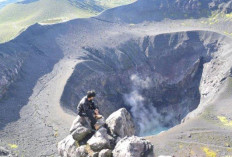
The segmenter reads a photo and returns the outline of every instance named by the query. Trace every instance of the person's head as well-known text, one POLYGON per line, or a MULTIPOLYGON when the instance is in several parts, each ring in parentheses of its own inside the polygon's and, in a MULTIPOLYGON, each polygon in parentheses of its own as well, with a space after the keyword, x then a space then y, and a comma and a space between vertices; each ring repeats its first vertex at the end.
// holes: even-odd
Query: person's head
POLYGON ((93 90, 87 92, 87 96, 88 100, 93 100, 93 99, 96 95, 95 91, 93 90))

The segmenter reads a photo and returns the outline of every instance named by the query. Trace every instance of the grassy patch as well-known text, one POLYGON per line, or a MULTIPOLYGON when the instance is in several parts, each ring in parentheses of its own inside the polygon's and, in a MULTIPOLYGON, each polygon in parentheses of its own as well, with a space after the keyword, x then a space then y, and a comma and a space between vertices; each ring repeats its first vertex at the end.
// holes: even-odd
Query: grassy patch
POLYGON ((54 137, 58 137, 59 135, 58 130, 55 130, 54 135, 54 137))
POLYGON ((232 126, 232 121, 229 121, 226 117, 222 116, 217 116, 217 117, 223 125, 228 126, 232 126))
POLYGON ((221 22, 232 21, 232 13, 228 14, 226 14, 222 12, 217 11, 213 11, 209 17, 206 21, 201 21, 202 24, 213 25, 214 25, 221 22))
POLYGON ((18 145, 14 144, 7 144, 11 147, 10 148, 14 149, 18 148, 18 145))
POLYGON ((211 151, 208 147, 202 147, 202 149, 205 153, 206 157, 216 157, 216 151, 215 153, 212 149, 211 151))

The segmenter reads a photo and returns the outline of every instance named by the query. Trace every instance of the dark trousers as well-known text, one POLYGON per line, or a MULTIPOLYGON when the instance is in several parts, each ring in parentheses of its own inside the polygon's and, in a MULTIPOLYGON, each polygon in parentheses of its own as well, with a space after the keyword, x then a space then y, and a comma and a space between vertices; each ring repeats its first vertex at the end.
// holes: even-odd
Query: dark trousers
POLYGON ((87 114, 87 116, 90 120, 92 129, 94 129, 95 130, 94 124, 95 125, 97 121, 94 116, 94 112, 90 111, 88 111, 87 114))

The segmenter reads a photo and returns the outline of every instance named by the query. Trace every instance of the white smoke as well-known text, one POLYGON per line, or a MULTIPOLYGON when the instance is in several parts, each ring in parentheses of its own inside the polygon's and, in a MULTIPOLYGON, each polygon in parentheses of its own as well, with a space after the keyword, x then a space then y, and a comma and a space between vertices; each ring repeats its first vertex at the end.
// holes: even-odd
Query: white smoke
POLYGON ((140 88, 147 89, 150 87, 151 87, 152 83, 151 79, 148 77, 147 76, 145 80, 144 80, 140 78, 140 77, 135 74, 132 74, 130 78, 133 83, 133 85, 140 88))
POLYGON ((144 104, 145 99, 140 92, 140 90, 148 89, 153 87, 153 83, 151 79, 147 77, 144 79, 140 78, 137 74, 133 74, 130 78, 132 82, 132 90, 129 94, 124 94, 124 99, 127 105, 128 104, 131 108, 131 112, 137 124, 139 124, 140 132, 140 136, 155 134, 159 132, 167 129, 168 128, 164 128, 162 122, 168 122, 172 117, 172 115, 166 116, 165 117, 158 113, 156 108, 151 104, 144 104))

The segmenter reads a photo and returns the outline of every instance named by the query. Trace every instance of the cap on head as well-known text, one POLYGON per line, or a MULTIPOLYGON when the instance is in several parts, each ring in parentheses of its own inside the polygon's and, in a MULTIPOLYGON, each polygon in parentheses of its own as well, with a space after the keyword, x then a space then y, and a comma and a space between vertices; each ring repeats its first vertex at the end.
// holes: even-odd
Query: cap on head
POLYGON ((92 91, 88 91, 87 94, 87 98, 95 97, 96 95, 96 94, 94 90, 90 90, 92 91))

